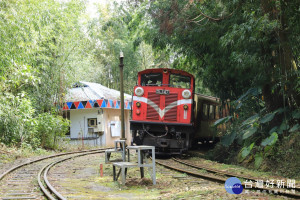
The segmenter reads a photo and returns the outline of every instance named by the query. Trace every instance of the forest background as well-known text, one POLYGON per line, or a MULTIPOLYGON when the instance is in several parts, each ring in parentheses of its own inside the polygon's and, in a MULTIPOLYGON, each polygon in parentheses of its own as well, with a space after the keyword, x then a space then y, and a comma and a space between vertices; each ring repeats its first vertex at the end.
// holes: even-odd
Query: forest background
POLYGON ((192 73, 196 78, 196 92, 221 97, 222 103, 230 106, 229 116, 217 121, 216 126, 225 122, 227 129, 223 134, 221 141, 210 154, 211 158, 222 162, 237 163, 261 169, 272 170, 271 166, 276 166, 276 171, 289 176, 300 176, 300 145, 299 126, 300 80, 299 76, 300 46, 300 1, 272 0, 253 1, 235 0, 191 0, 187 1, 171 0, 147 0, 123 1, 92 5, 96 15, 92 16, 86 8, 92 6, 88 1, 74 0, 64 1, 60 0, 0 0, 0 141, 2 145, 32 148, 56 148, 56 140, 68 131, 69 122, 61 117, 58 106, 62 104, 67 90, 75 83, 82 80, 96 82, 115 89, 119 89, 118 57, 121 50, 125 56, 124 78, 125 92, 131 94, 136 81, 137 72, 144 69, 163 67, 181 69, 192 73))

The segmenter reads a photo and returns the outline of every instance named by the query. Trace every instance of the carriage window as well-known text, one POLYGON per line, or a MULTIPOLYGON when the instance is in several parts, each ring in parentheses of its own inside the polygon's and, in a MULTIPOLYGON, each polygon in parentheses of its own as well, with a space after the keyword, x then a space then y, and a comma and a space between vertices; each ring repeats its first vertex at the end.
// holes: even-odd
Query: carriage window
POLYGON ((209 115, 209 119, 214 119, 215 110, 215 106, 211 105, 210 106, 209 115))
POLYGON ((141 77, 141 85, 144 86, 161 86, 162 84, 162 79, 163 75, 160 73, 153 73, 149 74, 142 74, 141 77))
POLYGON ((203 104, 202 107, 202 119, 208 119, 209 107, 207 104, 203 104))
POLYGON ((215 119, 219 119, 220 117, 220 108, 221 107, 217 106, 216 107, 215 119))
POLYGON ((191 78, 188 76, 181 75, 177 74, 170 74, 170 81, 169 83, 171 87, 184 88, 190 88, 191 82, 191 78))

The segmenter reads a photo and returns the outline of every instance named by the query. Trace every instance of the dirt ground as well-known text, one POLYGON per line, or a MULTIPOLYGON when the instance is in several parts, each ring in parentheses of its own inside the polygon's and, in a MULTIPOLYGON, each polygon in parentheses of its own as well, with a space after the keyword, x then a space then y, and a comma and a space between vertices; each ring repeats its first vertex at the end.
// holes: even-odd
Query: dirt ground
MULTIPOLYGON (((193 177, 167 169, 156 164, 156 185, 152 185, 152 180, 147 170, 145 170, 145 178, 140 179, 140 173, 139 168, 129 168, 126 180, 126 184, 123 186, 120 181, 116 182, 113 181, 113 170, 111 164, 104 164, 104 154, 97 154, 89 156, 76 158, 58 165, 50 171, 51 176, 50 180, 60 193, 70 199, 211 199, 215 200, 236 199, 256 199, 260 200, 287 199, 289 198, 262 193, 258 191, 254 191, 244 190, 242 194, 236 195, 227 193, 223 184, 213 182, 206 180, 193 177), (100 164, 103 164, 103 177, 100 177, 100 164)), ((190 158, 196 162, 196 158, 190 158)), ((131 157, 134 158, 134 151, 131 157)))

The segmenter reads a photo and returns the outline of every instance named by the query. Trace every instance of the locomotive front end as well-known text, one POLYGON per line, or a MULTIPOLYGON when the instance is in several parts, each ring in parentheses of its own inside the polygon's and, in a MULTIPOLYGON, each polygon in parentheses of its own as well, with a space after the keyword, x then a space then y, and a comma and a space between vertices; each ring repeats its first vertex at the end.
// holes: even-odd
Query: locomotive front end
POLYGON ((130 127, 133 132, 133 142, 138 145, 147 145, 156 146, 156 153, 162 153, 179 154, 191 147, 191 140, 194 128, 192 119, 193 113, 194 78, 191 74, 180 70, 166 69, 150 69, 139 72, 138 77, 138 84, 134 89, 132 113, 132 119, 130 122, 130 127))

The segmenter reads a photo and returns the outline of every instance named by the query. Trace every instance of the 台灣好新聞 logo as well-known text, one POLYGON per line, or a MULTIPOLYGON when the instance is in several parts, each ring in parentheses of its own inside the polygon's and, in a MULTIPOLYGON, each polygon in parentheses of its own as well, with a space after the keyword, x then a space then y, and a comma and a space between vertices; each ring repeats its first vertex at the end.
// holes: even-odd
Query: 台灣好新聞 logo
POLYGON ((241 194, 243 190, 243 187, 240 180, 239 179, 235 177, 230 177, 232 178, 228 178, 225 183, 225 188, 228 193, 233 194, 241 194))

